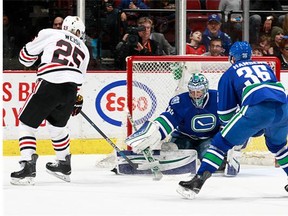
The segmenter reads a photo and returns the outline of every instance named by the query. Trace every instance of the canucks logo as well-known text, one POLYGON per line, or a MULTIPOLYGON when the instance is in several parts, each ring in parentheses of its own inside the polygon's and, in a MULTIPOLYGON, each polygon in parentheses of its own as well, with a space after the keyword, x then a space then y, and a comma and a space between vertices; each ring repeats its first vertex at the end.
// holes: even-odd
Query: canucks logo
POLYGON ((196 132, 205 132, 213 130, 216 126, 217 122, 216 116, 212 114, 207 114, 205 115, 195 115, 192 120, 192 130, 196 132))

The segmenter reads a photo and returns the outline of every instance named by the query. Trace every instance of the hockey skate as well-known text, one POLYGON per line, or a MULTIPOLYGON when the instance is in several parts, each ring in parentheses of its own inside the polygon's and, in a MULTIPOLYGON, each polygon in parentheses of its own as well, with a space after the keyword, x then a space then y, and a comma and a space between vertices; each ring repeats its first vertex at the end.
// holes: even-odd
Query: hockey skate
POLYGON ((21 161, 19 162, 22 168, 20 171, 18 171, 11 173, 11 179, 10 183, 14 185, 34 185, 35 183, 34 179, 36 176, 36 162, 38 158, 38 156, 37 154, 33 154, 30 161, 21 161))
POLYGON ((56 162, 52 163, 53 162, 48 162, 46 165, 46 171, 50 174, 64 181, 68 182, 72 181, 70 180, 71 168, 71 154, 70 154, 65 157, 66 160, 57 160, 56 162))
POLYGON ((194 199, 196 195, 197 194, 199 193, 203 185, 208 178, 211 177, 211 173, 208 171, 206 171, 202 174, 204 175, 200 175, 196 174, 192 180, 188 181, 180 181, 179 184, 180 185, 177 189, 177 192, 182 196, 187 199, 194 199))

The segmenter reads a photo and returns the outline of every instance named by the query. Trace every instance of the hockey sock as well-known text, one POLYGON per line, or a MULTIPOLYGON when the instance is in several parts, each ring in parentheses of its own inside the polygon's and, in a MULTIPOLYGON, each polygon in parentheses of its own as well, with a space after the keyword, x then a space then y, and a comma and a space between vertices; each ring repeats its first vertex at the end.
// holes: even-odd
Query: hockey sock
POLYGON ((19 141, 19 147, 21 155, 21 157, 20 161, 27 161, 31 160, 31 155, 35 153, 36 151, 36 144, 35 129, 21 122, 20 121, 19 128, 19 134, 20 132, 19 141))
POLYGON ((223 152, 219 149, 213 146, 211 146, 207 151, 204 156, 202 160, 201 165, 197 173, 197 174, 202 175, 205 171, 209 171, 210 173, 214 173, 219 168, 222 163, 224 159, 224 152, 223 152))
POLYGON ((280 166, 286 173, 288 176, 288 147, 286 146, 284 146, 281 150, 276 153, 276 157, 275 155, 277 161, 280 166))
POLYGON ((56 153, 56 158, 59 160, 65 160, 65 157, 70 154, 70 137, 65 127, 57 127, 53 126, 50 124, 48 124, 49 126, 50 135, 52 140, 52 144, 54 149, 56 153))

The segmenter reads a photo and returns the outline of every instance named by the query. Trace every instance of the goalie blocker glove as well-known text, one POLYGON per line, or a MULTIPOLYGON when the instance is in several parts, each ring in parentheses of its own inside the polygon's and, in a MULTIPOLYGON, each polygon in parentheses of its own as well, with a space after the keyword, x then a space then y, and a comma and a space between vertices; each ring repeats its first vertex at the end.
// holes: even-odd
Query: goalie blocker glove
POLYGON ((142 152, 144 150, 149 147, 152 150, 158 145, 161 140, 161 134, 159 130, 159 126, 154 122, 146 121, 141 127, 141 128, 128 137, 125 141, 126 144, 132 148, 133 152, 137 153, 138 154, 142 152))
POLYGON ((77 95, 75 104, 74 105, 73 110, 71 115, 74 116, 78 115, 82 109, 83 105, 83 96, 79 94, 80 95, 77 95))

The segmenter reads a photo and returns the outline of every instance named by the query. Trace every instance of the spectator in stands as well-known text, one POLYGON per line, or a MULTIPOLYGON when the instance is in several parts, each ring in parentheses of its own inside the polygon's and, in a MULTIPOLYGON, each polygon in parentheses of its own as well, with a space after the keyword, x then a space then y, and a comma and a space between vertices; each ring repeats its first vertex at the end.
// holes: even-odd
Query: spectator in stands
POLYGON ((281 53, 278 57, 281 63, 281 69, 284 70, 282 69, 288 70, 288 36, 284 36, 281 41, 279 46, 280 48, 280 53, 281 53))
MULTIPOLYGON (((222 12, 224 11, 224 22, 222 27, 224 28, 226 32, 228 32, 231 37, 233 42, 238 41, 242 39, 242 23, 243 19, 242 14, 238 13, 231 13, 231 11, 240 11, 242 8, 242 1, 240 0, 220 0, 218 9, 222 12)), ((223 19, 222 14, 220 12, 219 17, 223 19)))
POLYGON ((273 55, 275 56, 279 56, 281 52, 280 53, 280 49, 279 46, 282 39, 284 35, 283 29, 277 26, 275 26, 272 28, 271 35, 273 51, 273 55))
MULTIPOLYGON (((141 0, 121 0, 120 5, 119 3, 118 9, 121 11, 123 11, 123 9, 149 9, 149 7, 141 0)), ((121 22, 125 23, 124 24, 124 30, 126 30, 128 25, 133 25, 139 17, 139 14, 134 12, 122 12, 121 15, 121 22), (133 22, 128 23, 129 20, 133 22)))
POLYGON ((288 13, 286 14, 285 14, 283 22, 282 28, 284 32, 284 35, 288 35, 288 13))
POLYGON ((121 10, 126 9, 148 9, 149 7, 141 0, 121 0, 121 1, 118 8, 121 10))
POLYGON ((229 35, 225 33, 220 30, 221 26, 221 21, 220 17, 217 14, 213 14, 208 16, 207 26, 204 32, 203 33, 203 43, 205 46, 207 52, 209 49, 209 47, 211 39, 215 38, 219 38, 222 42, 223 46, 222 45, 222 49, 224 49, 224 54, 227 55, 228 55, 230 47, 231 47, 232 43, 231 39, 229 35))
POLYGON ((11 59, 17 57, 19 53, 20 50, 25 43, 26 39, 28 41, 26 31, 20 27, 19 26, 15 26, 10 20, 8 16, 9 15, 4 14, 3 17, 3 58, 11 59))
POLYGON ((259 45, 252 44, 251 46, 252 48, 252 56, 263 56, 263 48, 259 45))
POLYGON ((186 43, 186 54, 195 55, 201 55, 206 52, 206 48, 202 43, 202 32, 199 30, 197 30, 193 32, 191 30, 190 36, 189 34, 190 43, 186 43))
MULTIPOLYGON (((271 15, 275 16, 278 20, 279 23, 282 23, 284 17, 283 15, 279 16, 276 16, 278 15, 270 13, 258 13, 250 14, 249 23, 250 28, 249 26, 250 34, 249 32, 250 43, 258 43, 260 32, 261 31, 260 27, 263 21, 264 27, 265 28, 264 32, 267 31, 269 32, 272 27, 272 26, 265 24, 265 21, 271 19, 271 15)), ((281 4, 278 0, 250 0, 250 10, 269 11, 273 10, 276 11, 281 11, 283 10, 281 4)))
POLYGON ((209 51, 201 55, 204 56, 224 56, 224 52, 222 40, 219 38, 214 38, 212 39, 211 39, 209 47, 209 51))
MULTIPOLYGON (((155 24, 155 29, 157 29, 157 31, 161 33, 165 33, 169 32, 170 28, 170 25, 173 26, 175 26, 175 12, 166 12, 164 13, 160 12, 158 13, 153 13, 153 20, 155 24)), ((176 5, 175 4, 175 0, 165 0, 161 1, 157 0, 151 0, 153 1, 148 1, 149 3, 149 7, 153 9, 165 9, 163 10, 170 9, 175 9, 176 5)), ((170 29, 172 30, 174 28, 173 27, 170 29)))
POLYGON ((175 7, 175 0, 160 0, 162 1, 156 0, 145 0, 145 4, 150 8, 155 9, 175 9, 176 5, 175 7))
POLYGON ((101 22, 102 26, 100 34, 100 40, 103 42, 107 42, 108 45, 109 43, 109 49, 112 57, 113 55, 114 57, 115 48, 121 39, 121 32, 120 30, 122 26, 120 20, 120 13, 118 9, 114 7, 114 1, 112 0, 105 0, 103 1, 104 11, 103 18, 101 22))
POLYGON ((202 10, 206 10, 206 0, 199 0, 200 2, 201 8, 202 10))
POLYGON ((162 5, 163 3, 162 8, 167 9, 175 9, 176 8, 175 4, 175 0, 163 0, 162 3, 162 5))
POLYGON ((15 48, 15 33, 16 35, 15 29, 10 22, 9 18, 8 16, 4 14, 3 17, 3 57, 6 58, 11 58, 15 56, 16 55, 15 48))
POLYGON ((163 52, 160 50, 158 42, 154 40, 150 39, 151 33, 151 29, 153 24, 152 20, 147 17, 140 17, 137 23, 138 24, 138 28, 137 29, 138 33, 134 34, 135 33, 125 34, 123 37, 122 41, 118 43, 116 49, 115 66, 117 66, 119 70, 120 69, 126 69, 126 62, 125 60, 127 56, 137 55, 139 56, 158 55, 162 55, 163 52), (143 30, 140 29, 143 28, 143 30))
POLYGON ((155 41, 158 42, 160 51, 162 54, 163 55, 174 55, 178 54, 176 52, 176 48, 171 45, 166 39, 164 35, 161 33, 156 32, 152 32, 150 38, 150 39, 155 41))
POLYGON ((262 34, 264 35, 260 36, 259 42, 259 46, 262 47, 264 57, 265 56, 269 56, 273 55, 273 49, 271 45, 272 41, 271 42, 271 38, 270 34, 268 37, 266 34, 262 34))
POLYGON ((62 17, 58 16, 53 20, 53 27, 52 25, 53 29, 62 29, 63 19, 62 17))
POLYGON ((271 35, 271 31, 273 26, 277 25, 277 18, 271 15, 271 16, 266 17, 266 21, 265 19, 263 26, 260 30, 260 35, 262 34, 271 35))

